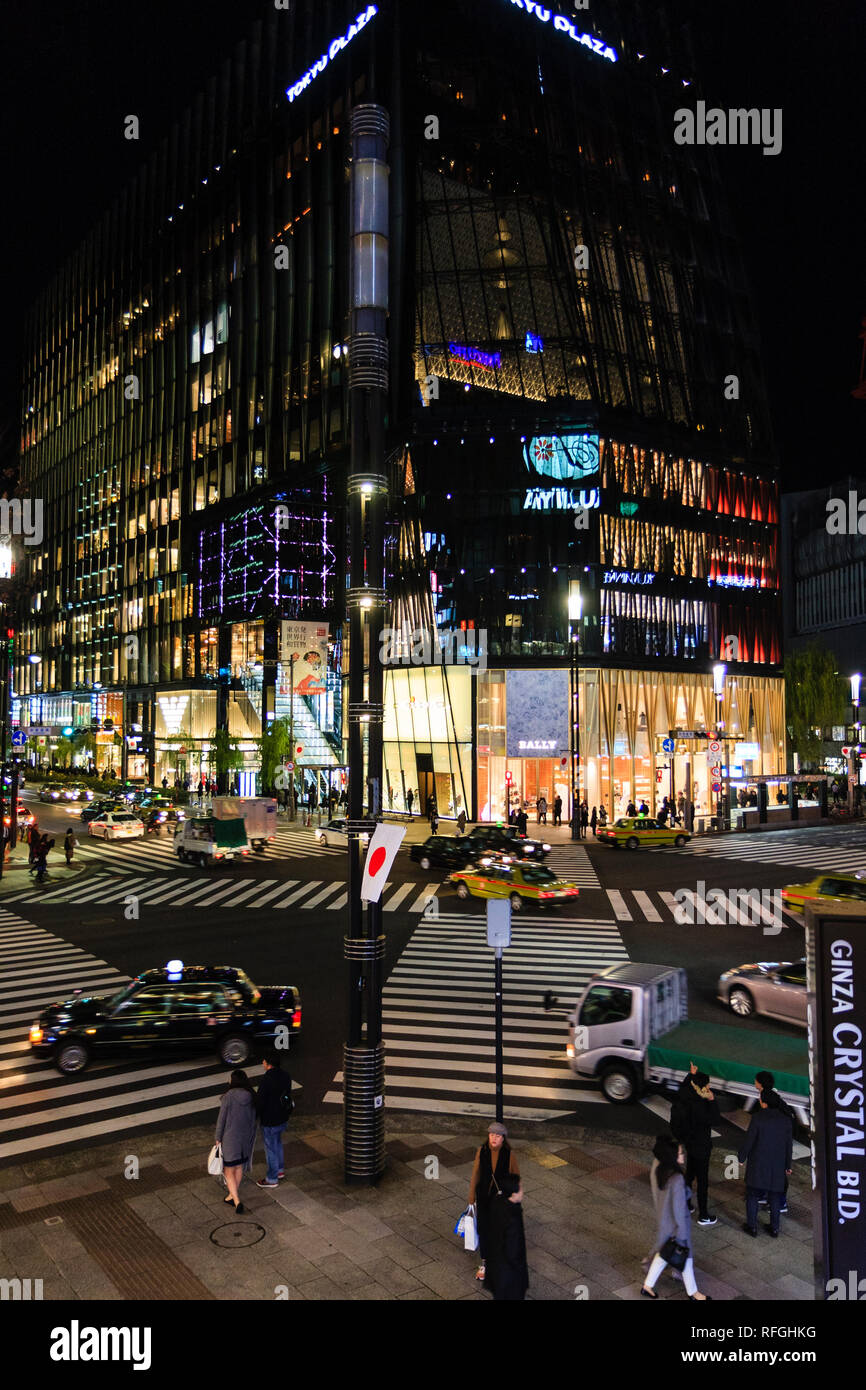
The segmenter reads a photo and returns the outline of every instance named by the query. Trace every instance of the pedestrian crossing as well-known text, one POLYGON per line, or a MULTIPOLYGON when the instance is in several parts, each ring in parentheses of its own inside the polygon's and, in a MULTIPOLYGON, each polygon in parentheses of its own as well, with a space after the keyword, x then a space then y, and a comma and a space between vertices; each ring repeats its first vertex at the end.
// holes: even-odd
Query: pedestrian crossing
POLYGON ((576 883, 580 888, 599 888, 601 884, 586 848, 576 843, 553 846, 545 862, 560 878, 576 883))
MULTIPOLYGON (((655 925, 705 926, 719 924, 712 921, 713 912, 727 924, 778 928, 780 923, 784 926, 803 926, 799 918, 781 909, 781 899, 747 901, 743 898, 727 898, 724 909, 714 909, 712 900, 705 906, 703 922, 700 915, 700 894, 690 899, 677 899, 675 893, 663 890, 650 890, 604 889, 607 901, 617 923, 636 922, 655 925), (696 921, 690 922, 683 917, 690 912, 696 921)), ((706 894, 711 894, 711 886, 704 889, 706 894)))
MULTIPOLYGON (((383 1027, 386 1046, 386 1104, 393 1109, 490 1117, 494 1114, 494 954, 487 945, 485 919, 450 912, 418 925, 390 974, 383 993, 383 1027)), ((506 1117, 538 1121, 572 1113, 577 1103, 606 1103, 598 1088, 573 1076, 566 1061, 566 1015, 593 972, 629 960, 616 923, 606 920, 557 919, 523 914, 512 922, 512 942, 503 955, 504 1039, 504 1108, 506 1117), (544 1010, 543 995, 550 989, 558 1000, 550 1011, 544 1010)), ((342 1105, 342 1072, 338 1072, 323 1102, 342 1105)))
MULTIPOLYGON (((146 874, 120 878, 114 873, 102 873, 55 884, 50 877, 40 889, 31 882, 19 891, 4 896, 4 904, 25 906, 31 904, 115 905, 125 910, 129 907, 170 906, 213 908, 322 909, 337 911, 347 906, 348 892, 344 879, 327 882, 317 879, 301 882, 295 878, 255 878, 232 876, 228 882, 213 872, 193 877, 189 872, 173 876, 146 874)), ((385 913, 401 911, 417 914, 435 912, 440 881, 423 884, 415 880, 400 884, 388 881, 383 892, 383 909, 385 913)))
MULTIPOLYGON (((104 866, 118 872, 131 872, 141 868, 155 869, 159 871, 177 870, 180 864, 174 849, 174 836, 147 836, 137 839, 117 841, 105 841, 87 836, 86 830, 76 830, 78 843, 73 858, 104 866)), ((337 846, 322 846, 315 839, 312 831, 296 830, 278 826, 274 842, 270 844, 262 857, 304 860, 345 857, 345 850, 337 846)), ((49 858, 49 867, 58 863, 56 855, 49 858)))
POLYGON ((130 979, 108 963, 4 908, 0 908, 0 1165, 22 1162, 64 1146, 163 1125, 168 1120, 204 1112, 215 1117, 226 1082, 226 1070, 212 1054, 162 1065, 143 1065, 143 1058, 97 1064, 77 1078, 63 1077, 50 1062, 31 1057, 28 1038, 30 1024, 44 1007, 79 990, 105 995, 115 994, 130 979))
POLYGON ((822 844, 811 844, 806 836, 796 840, 787 838, 783 841, 775 834, 761 835, 748 834, 727 836, 717 839, 693 839, 680 850, 664 849, 658 852, 703 857, 719 857, 759 863, 794 866, 799 870, 812 870, 799 876, 801 880, 806 880, 821 870, 845 872, 866 872, 866 847, 854 848, 822 844))

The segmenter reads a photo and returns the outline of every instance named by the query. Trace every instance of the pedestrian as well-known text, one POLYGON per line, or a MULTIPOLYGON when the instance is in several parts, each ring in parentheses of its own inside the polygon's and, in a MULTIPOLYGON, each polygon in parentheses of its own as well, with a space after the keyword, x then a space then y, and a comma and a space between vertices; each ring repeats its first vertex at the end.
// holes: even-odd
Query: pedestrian
MULTIPOLYGON (((755 1084, 759 1097, 764 1093, 775 1090, 775 1081, 774 1074, 768 1070, 763 1070, 756 1073, 755 1084)), ((795 1117, 794 1111, 780 1098, 780 1108, 782 1113, 791 1119, 793 1132, 793 1124, 795 1117)), ((788 1210, 787 1202, 788 1178, 786 1174, 780 1214, 787 1214, 788 1210)), ((768 1194, 765 1192, 759 1202, 759 1206, 768 1206, 768 1194)))
POLYGON ((28 833, 28 845, 29 849, 28 864, 32 866, 36 856, 36 851, 41 839, 41 834, 38 827, 35 817, 28 833))
POLYGON ((593 834, 595 836, 597 832, 598 818, 597 807, 593 805, 589 823, 593 834))
POLYGON ((607 824, 607 815, 606 808, 602 805, 599 809, 599 828, 605 828, 607 824))
POLYGON ((35 850, 34 862, 31 871, 36 873, 36 880, 39 884, 43 882, 47 872, 47 854, 54 846, 55 842, 53 838, 49 839, 48 835, 42 835, 35 850))
POLYGON ((739 1162, 747 1162, 745 1178, 746 1188, 746 1220, 742 1229, 753 1238, 757 1236, 758 1207, 762 1194, 767 1193, 770 1220, 767 1230, 771 1236, 778 1237, 781 1209, 784 1199, 786 1180, 791 1175, 793 1128, 790 1114, 783 1113, 781 1099, 776 1090, 761 1090, 760 1108, 754 1112, 744 1141, 738 1153, 739 1162))
MULTIPOLYGON (((662 1207, 662 1194, 658 1185, 658 1171, 663 1161, 668 1160, 678 1147, 672 1135, 661 1135, 656 1139, 653 1149, 653 1161, 651 1165, 649 1177, 651 1195, 653 1203, 657 1230, 662 1207)), ((656 1252, 655 1244, 651 1251, 641 1262, 644 1270, 648 1270, 656 1252)), ((682 1281, 682 1273, 668 1265, 673 1279, 682 1281)))
POLYGON ((467 820, 465 810, 462 807, 457 817, 458 834, 462 836, 465 832, 467 820))
POLYGON ((76 844, 73 828, 68 827, 64 840, 64 849, 67 867, 72 865, 73 855, 76 844))
POLYGON ((668 1256, 674 1253, 669 1244, 674 1242, 687 1251, 682 1273, 684 1285, 690 1298, 695 1301, 706 1301, 710 1296, 699 1292, 695 1277, 691 1246, 690 1217, 687 1199, 687 1190, 683 1167, 685 1156, 682 1148, 675 1140, 660 1136, 655 1149, 659 1156, 656 1179, 659 1195, 659 1210, 655 1254, 641 1290, 641 1295, 651 1299, 658 1299, 653 1287, 669 1262, 668 1256))
POLYGON ((233 1070, 229 1087, 222 1097, 215 1133, 215 1142, 220 1145, 223 1161, 223 1173, 229 1193, 224 1202, 233 1204, 238 1215, 246 1212, 240 1200, 240 1187, 244 1174, 251 1166, 257 1123, 255 1097, 251 1083, 244 1070, 233 1070))
POLYGON ((545 795, 540 795, 537 800, 537 824, 547 823, 547 813, 548 805, 545 795))
POLYGON ((712 1150, 712 1128, 721 1124, 721 1117, 712 1091, 709 1086, 709 1076, 691 1063, 689 1073, 685 1076, 671 1109, 670 1123, 674 1134, 685 1149, 687 1156, 685 1179, 688 1189, 696 1180, 696 1193, 698 1205, 698 1225, 706 1227, 716 1226, 718 1220, 708 1209, 709 1163, 712 1150))
POLYGON ((167 775, 164 775, 162 781, 162 786, 164 790, 167 789, 169 784, 167 775))
POLYGON ((256 1109, 262 1130, 267 1165, 265 1178, 258 1180, 259 1187, 277 1187, 279 1179, 285 1177, 284 1168, 283 1135, 294 1107, 291 1077, 281 1070, 279 1053, 275 1048, 266 1053, 263 1059, 264 1075, 258 1086, 256 1097, 256 1109))
POLYGON ((470 1183, 469 1204, 476 1204, 480 1263, 476 1276, 493 1295, 496 1301, 523 1301, 529 1284, 521 1205, 524 1193, 516 1157, 507 1141, 507 1129, 501 1122, 494 1121, 489 1125, 487 1141, 476 1152, 470 1183))
POLYGON ((434 801, 431 808, 430 815, 430 828, 431 834, 435 835, 438 831, 438 826, 439 822, 438 817, 438 813, 435 801, 434 801))
POLYGON ((666 826, 669 812, 668 810, 667 799, 665 799, 658 813, 657 818, 658 824, 661 826, 666 826))
POLYGON ((642 816, 649 816, 649 807, 645 800, 642 800, 639 807, 637 815, 642 816))
POLYGON ((562 799, 560 795, 557 795, 554 801, 553 808, 553 825, 561 825, 562 799))
POLYGON ((528 819, 527 814, 524 808, 520 807, 518 811, 516 819, 518 834, 522 836, 526 836, 528 823, 528 819))
POLYGON ((681 792, 678 797, 677 804, 677 811, 680 822, 683 820, 685 813, 685 798, 683 793, 681 792))
POLYGON ((589 808, 585 799, 580 808, 580 831, 581 837, 586 838, 587 830, 589 823, 589 808))

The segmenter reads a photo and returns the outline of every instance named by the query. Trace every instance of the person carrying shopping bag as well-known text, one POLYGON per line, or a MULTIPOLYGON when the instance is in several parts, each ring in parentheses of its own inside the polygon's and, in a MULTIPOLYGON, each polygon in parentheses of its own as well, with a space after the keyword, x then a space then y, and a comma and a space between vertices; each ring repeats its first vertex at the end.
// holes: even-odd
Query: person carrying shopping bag
POLYGON ((689 1297, 695 1301, 707 1301, 710 1296, 699 1292, 695 1278, 691 1248, 690 1215, 687 1201, 685 1175, 683 1169, 685 1158, 684 1150, 673 1137, 660 1136, 654 1151, 659 1160, 656 1176, 659 1198, 658 1224, 654 1257, 641 1290, 641 1295, 654 1300, 659 1299, 653 1288, 661 1274, 669 1263, 682 1270, 683 1281, 689 1297))
POLYGON ((215 1142, 220 1146, 223 1163, 223 1173, 228 1191, 225 1202, 233 1204, 238 1215, 246 1211, 240 1200, 239 1191, 244 1172, 250 1168, 257 1127, 257 1116, 253 1088, 244 1070, 233 1070, 229 1086, 222 1098, 215 1133, 215 1142))
POLYGON ((480 1264, 476 1276, 493 1295, 496 1301, 523 1301, 529 1283, 521 1204, 524 1194, 517 1160, 507 1141, 507 1129, 502 1123, 494 1121, 489 1125, 487 1142, 476 1152, 470 1184, 469 1205, 476 1206, 480 1264))

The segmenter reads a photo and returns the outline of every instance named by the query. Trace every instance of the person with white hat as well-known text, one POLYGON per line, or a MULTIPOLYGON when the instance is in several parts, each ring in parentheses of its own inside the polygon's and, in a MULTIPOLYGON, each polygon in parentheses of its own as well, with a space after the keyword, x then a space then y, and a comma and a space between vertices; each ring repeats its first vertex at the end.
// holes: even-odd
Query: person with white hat
POLYGON ((476 1153, 470 1182, 469 1203, 477 1206, 480 1263, 476 1276, 498 1301, 518 1301, 524 1298, 529 1284, 521 1205, 524 1194, 517 1159, 507 1140, 507 1129, 501 1122, 493 1121, 488 1128, 488 1139, 476 1153))

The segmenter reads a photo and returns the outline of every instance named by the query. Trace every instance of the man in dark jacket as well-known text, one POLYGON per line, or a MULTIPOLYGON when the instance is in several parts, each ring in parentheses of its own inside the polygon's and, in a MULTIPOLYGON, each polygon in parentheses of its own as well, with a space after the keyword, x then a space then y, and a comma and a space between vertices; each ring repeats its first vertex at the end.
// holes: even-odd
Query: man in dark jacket
MULTIPOLYGON (((775 1089, 775 1081, 774 1074, 766 1069, 756 1073, 755 1084, 759 1097, 775 1089)), ((790 1117, 792 1124, 792 1130, 795 1117, 794 1111, 779 1097, 779 1107, 783 1115, 790 1117)), ((787 1201, 788 1179, 786 1175, 780 1214, 787 1214, 788 1210, 787 1201)), ((759 1201, 759 1206, 769 1206, 768 1195, 765 1191, 759 1201)))
POLYGON ((691 1062, 690 1071, 681 1084, 679 1092, 672 1106, 670 1121, 674 1136, 686 1147, 687 1167, 685 1178, 687 1189, 696 1179, 698 1208, 698 1225, 709 1227, 717 1224, 717 1218, 708 1211, 709 1164, 712 1148, 712 1129, 721 1119, 714 1095, 710 1089, 708 1075, 698 1070, 695 1064, 691 1062))
POLYGON ((738 1155, 740 1162, 747 1161, 746 1176, 746 1222, 743 1228, 752 1237, 757 1236, 757 1216, 759 1199, 764 1191, 768 1194, 770 1210, 770 1225, 766 1228, 772 1237, 779 1235, 779 1219, 786 1175, 790 1177, 792 1157, 792 1122, 789 1116, 782 1113, 780 1096, 774 1090, 762 1091, 759 1109, 754 1112, 743 1144, 738 1155))
POLYGON ((261 1187, 276 1187, 280 1178, 284 1177, 283 1135, 291 1112, 294 1107, 291 1097, 292 1080, 287 1073, 281 1070, 279 1053, 274 1049, 263 1057, 264 1076, 259 1084, 256 1096, 256 1109, 262 1129, 267 1161, 266 1177, 256 1183, 261 1187))

